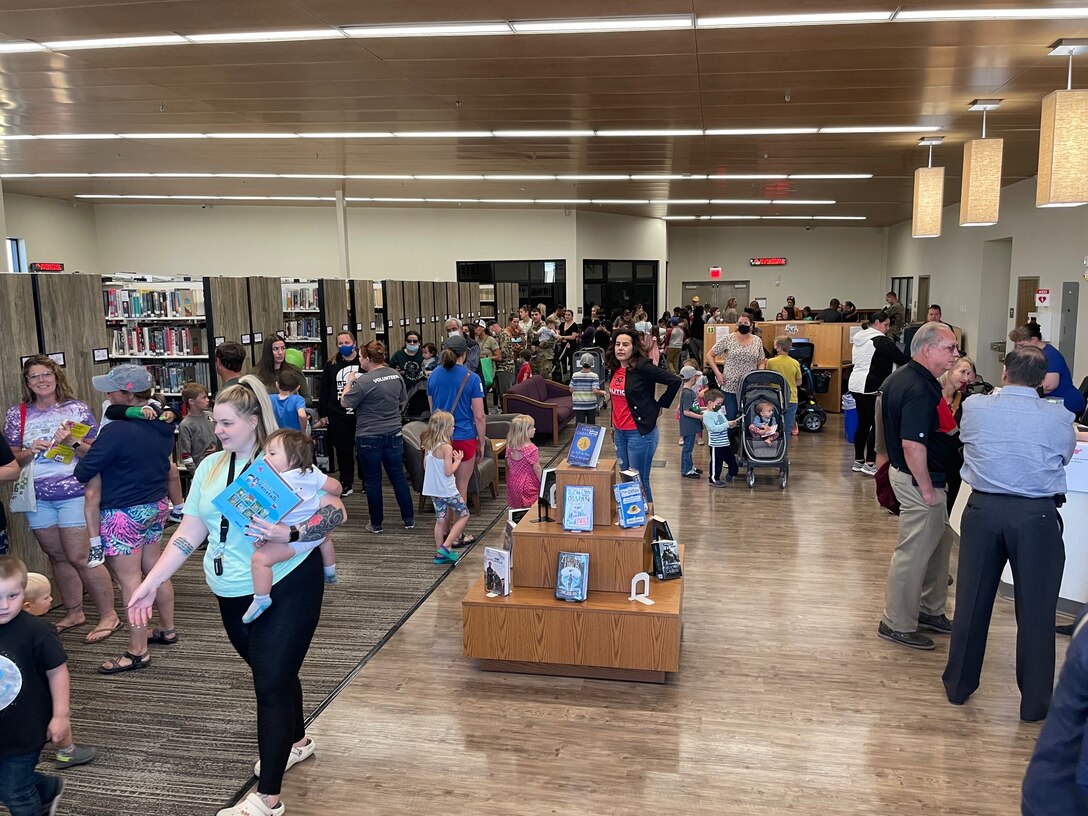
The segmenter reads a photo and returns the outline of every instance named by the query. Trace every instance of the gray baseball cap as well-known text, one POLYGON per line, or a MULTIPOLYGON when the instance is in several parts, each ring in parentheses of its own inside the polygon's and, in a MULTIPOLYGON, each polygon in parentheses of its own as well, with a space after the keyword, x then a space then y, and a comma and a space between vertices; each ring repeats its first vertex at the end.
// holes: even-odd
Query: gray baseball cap
POLYGON ((700 376, 699 370, 691 366, 685 366, 681 368, 680 377, 683 382, 700 376))
POLYGON ((442 349, 448 349, 452 350, 459 356, 467 352, 468 346, 466 339, 462 335, 459 334, 448 337, 442 344, 442 349))
POLYGON ((105 374, 92 377, 92 385, 98 391, 106 393, 115 391, 138 392, 150 390, 153 386, 153 380, 150 374, 144 367, 133 364, 124 364, 115 367, 105 374))

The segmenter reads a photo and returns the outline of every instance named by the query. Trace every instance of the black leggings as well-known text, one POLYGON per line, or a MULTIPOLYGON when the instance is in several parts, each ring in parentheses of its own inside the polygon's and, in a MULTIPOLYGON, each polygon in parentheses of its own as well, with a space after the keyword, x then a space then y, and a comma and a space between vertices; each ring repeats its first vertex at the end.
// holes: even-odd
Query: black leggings
POLYGON ((877 393, 870 394, 851 392, 856 404, 858 423, 854 438, 855 460, 870 463, 875 462, 875 412, 877 393))
POLYGON ((224 627, 231 644, 251 669, 257 704, 257 734, 261 770, 257 792, 267 795, 278 795, 292 745, 305 737, 302 688, 298 675, 319 620, 324 587, 322 564, 319 550, 315 549, 293 570, 272 587, 272 606, 251 624, 242 624, 242 618, 252 599, 251 595, 227 598, 217 596, 224 627))
POLYGON ((355 476, 355 470, 357 453, 355 441, 356 437, 357 421, 355 415, 343 417, 332 415, 329 419, 327 438, 335 452, 335 463, 339 473, 339 480, 344 490, 352 489, 355 476))

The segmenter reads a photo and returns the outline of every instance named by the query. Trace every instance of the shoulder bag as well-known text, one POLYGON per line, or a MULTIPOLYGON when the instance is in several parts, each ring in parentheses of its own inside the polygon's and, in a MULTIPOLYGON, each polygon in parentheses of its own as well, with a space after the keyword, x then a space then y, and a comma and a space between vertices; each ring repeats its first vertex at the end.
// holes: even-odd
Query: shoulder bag
MULTIPOLYGON (((37 511, 36 495, 34 484, 34 468, 35 458, 33 457, 21 470, 18 478, 14 484, 9 505, 11 511, 25 513, 37 511)), ((20 427, 19 440, 21 446, 25 429, 27 406, 25 402, 20 402, 20 427)))

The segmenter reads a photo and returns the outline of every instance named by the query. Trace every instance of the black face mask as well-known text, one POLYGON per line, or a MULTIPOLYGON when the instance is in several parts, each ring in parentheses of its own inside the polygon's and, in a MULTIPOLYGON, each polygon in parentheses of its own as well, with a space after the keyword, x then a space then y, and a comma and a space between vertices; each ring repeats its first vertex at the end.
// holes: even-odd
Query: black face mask
POLYGON ((739 324, 737 327, 737 331, 742 334, 746 335, 750 333, 752 327, 747 324, 739 324))

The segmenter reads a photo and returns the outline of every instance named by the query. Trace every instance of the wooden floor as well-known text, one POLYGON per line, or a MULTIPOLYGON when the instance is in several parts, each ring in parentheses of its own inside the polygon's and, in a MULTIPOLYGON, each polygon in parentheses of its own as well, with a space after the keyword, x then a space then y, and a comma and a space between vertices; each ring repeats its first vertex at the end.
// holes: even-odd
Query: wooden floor
MULTIPOLYGON (((740 482, 722 491, 679 478, 675 423, 666 416, 653 481, 658 512, 667 515, 686 550, 685 625, 680 671, 665 686, 486 673, 461 656, 460 600, 481 571, 482 552, 478 547, 317 720, 310 732, 319 745, 315 757, 289 772, 283 792, 290 814, 579 814, 690 813, 837 816, 841 814, 1008 814, 1019 812, 1019 785, 1040 727, 1019 722, 1013 659, 1015 630, 1011 603, 997 601, 982 687, 963 708, 947 704, 940 681, 947 653, 947 638, 938 636, 935 652, 915 652, 876 638, 896 521, 875 504, 873 479, 849 471, 852 456, 836 416, 822 434, 796 437, 789 487, 783 492, 765 469, 752 493, 740 482)), ((697 465, 706 466, 706 448, 696 448, 697 465)), ((1059 640, 1059 665, 1067 641, 1059 640)))

